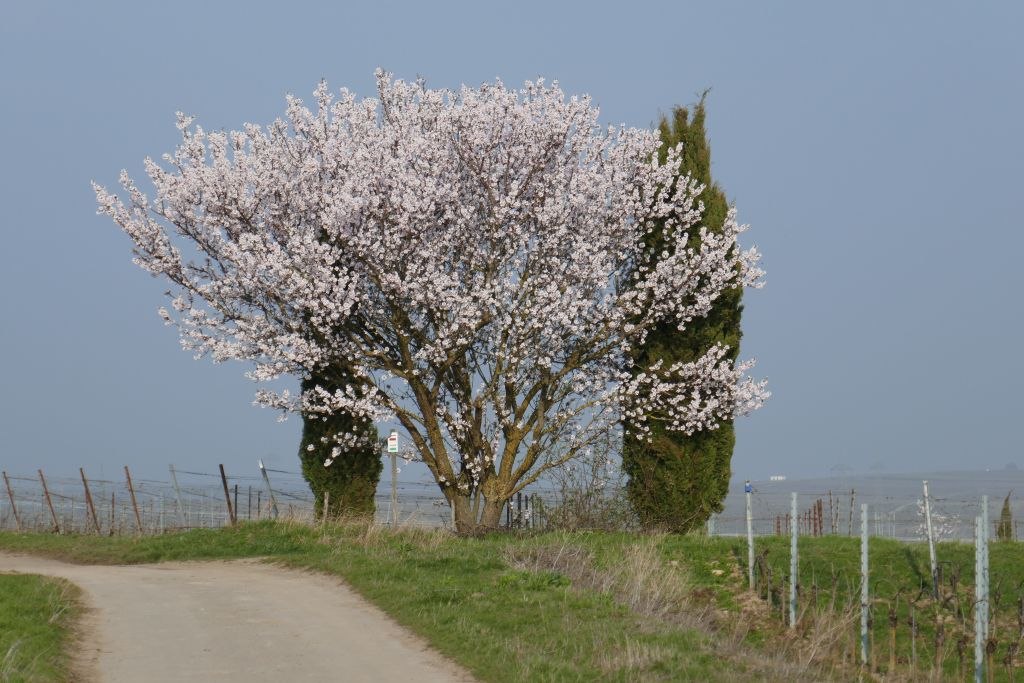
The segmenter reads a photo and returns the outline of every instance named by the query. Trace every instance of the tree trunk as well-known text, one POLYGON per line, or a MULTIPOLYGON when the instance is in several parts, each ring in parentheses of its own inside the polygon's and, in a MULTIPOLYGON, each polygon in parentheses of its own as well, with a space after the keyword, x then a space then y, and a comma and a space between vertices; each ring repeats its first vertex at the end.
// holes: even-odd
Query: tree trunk
POLYGON ((456 492, 452 494, 455 520, 455 530, 460 534, 478 534, 496 531, 499 527, 504 501, 503 499, 490 499, 485 497, 479 515, 479 520, 473 513, 473 503, 471 495, 456 492))

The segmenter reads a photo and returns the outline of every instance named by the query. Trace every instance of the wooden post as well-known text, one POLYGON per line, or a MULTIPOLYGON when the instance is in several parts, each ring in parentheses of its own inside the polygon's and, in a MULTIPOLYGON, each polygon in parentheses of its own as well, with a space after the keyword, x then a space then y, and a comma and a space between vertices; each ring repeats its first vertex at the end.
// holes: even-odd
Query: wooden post
POLYGON ((138 507, 135 493, 128 466, 126 465, 124 469, 126 477, 127 486, 129 490, 131 500, 137 524, 137 529, 140 534, 143 532, 143 527, 138 507))
POLYGON ((261 459, 258 462, 261 473, 267 489, 271 507, 271 512, 274 519, 277 519, 279 513, 277 503, 271 485, 267 471, 261 459))
POLYGON ((7 473, 3 471, 3 477, 8 495, 11 505, 13 514, 16 524, 16 528, 19 533, 22 529, 20 517, 16 507, 15 498, 7 473))
POLYGON ((45 499, 51 513, 51 517, 53 522, 53 528, 59 535, 60 531, 60 527, 58 519, 53 506, 51 497, 43 474, 40 468, 38 472, 41 481, 45 499))
POLYGON ((238 485, 237 482, 234 486, 234 495, 233 502, 234 520, 237 522, 239 508, 238 505, 238 485))
POLYGON ((116 506, 115 501, 115 492, 111 492, 110 516, 109 535, 113 536, 115 532, 115 510, 116 506))
POLYGON ((854 513, 855 495, 855 489, 851 489, 850 500, 849 518, 848 525, 848 536, 852 536, 853 522, 854 513))
POLYGON ((225 497, 230 525, 234 526, 236 522, 235 516, 231 500, 229 487, 227 481, 225 470, 223 464, 219 464, 219 468, 225 497))
POLYGON ((250 520, 252 519, 252 486, 250 485, 248 486, 247 509, 247 519, 250 520))
POLYGON ((322 514, 322 518, 321 522, 322 530, 325 530, 328 518, 329 510, 330 493, 329 490, 325 490, 324 493, 322 514))
POLYGON ((176 476, 176 472, 173 463, 169 467, 172 483, 176 496, 176 502, 177 516, 179 527, 186 528, 187 526, 185 518, 185 513, 184 506, 182 502, 181 493, 176 476))
POLYGON ((85 493, 85 499, 88 511, 89 511, 96 533, 100 535, 100 528, 95 508, 87 480, 83 468, 80 468, 80 473, 85 493))

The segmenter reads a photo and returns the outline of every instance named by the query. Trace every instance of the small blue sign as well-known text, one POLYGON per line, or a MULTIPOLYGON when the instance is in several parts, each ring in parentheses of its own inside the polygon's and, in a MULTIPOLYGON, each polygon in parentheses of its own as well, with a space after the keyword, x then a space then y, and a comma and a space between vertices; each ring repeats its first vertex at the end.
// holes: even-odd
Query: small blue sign
POLYGON ((748 480, 745 484, 744 489, 745 493, 752 493, 752 486, 751 484, 748 480))

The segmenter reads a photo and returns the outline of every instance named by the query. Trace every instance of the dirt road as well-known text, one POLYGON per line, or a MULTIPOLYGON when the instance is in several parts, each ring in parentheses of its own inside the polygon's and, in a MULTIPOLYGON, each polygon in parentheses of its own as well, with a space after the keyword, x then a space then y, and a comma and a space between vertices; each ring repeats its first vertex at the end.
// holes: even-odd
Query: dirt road
POLYGON ((77 669, 84 679, 108 682, 216 681, 275 682, 308 681, 441 682, 473 680, 466 674, 427 647, 337 580, 250 561, 183 563, 134 566, 79 566, 44 559, 0 553, 0 570, 60 576, 76 584, 84 590, 88 607, 77 669))

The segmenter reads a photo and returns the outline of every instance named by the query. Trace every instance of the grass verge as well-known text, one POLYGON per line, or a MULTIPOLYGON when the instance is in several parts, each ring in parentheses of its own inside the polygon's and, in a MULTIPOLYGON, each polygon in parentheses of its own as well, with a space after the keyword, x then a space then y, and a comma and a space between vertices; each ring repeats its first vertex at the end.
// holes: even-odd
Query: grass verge
POLYGON ((11 682, 61 681, 68 680, 69 670, 68 646, 78 611, 78 589, 68 582, 48 577, 24 574, 0 574, 0 681, 11 682))
MULTIPOLYGON (((801 538, 799 625, 791 631, 782 624, 788 556, 787 539, 759 539, 761 598, 745 590, 745 545, 741 539, 587 532, 459 538, 438 530, 406 529, 393 532, 376 526, 341 524, 316 529, 296 524, 260 522, 222 530, 206 530, 144 538, 0 534, 0 549, 38 553, 86 563, 133 563, 263 556, 281 564, 339 575, 364 596, 483 681, 847 680, 874 673, 890 679, 930 673, 955 677, 960 672, 955 646, 969 622, 969 604, 956 597, 968 594, 973 581, 971 547, 950 543, 939 547, 947 584, 938 604, 930 599, 926 547, 872 539, 873 667, 863 670, 854 657, 858 623, 858 539, 801 538), (905 623, 912 608, 918 620, 916 636, 905 623)), ((1011 629, 1009 608, 1016 605, 1024 586, 1024 550, 1019 543, 993 544, 992 574, 1002 606, 996 605, 997 633, 1006 639, 1011 629)))

